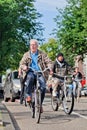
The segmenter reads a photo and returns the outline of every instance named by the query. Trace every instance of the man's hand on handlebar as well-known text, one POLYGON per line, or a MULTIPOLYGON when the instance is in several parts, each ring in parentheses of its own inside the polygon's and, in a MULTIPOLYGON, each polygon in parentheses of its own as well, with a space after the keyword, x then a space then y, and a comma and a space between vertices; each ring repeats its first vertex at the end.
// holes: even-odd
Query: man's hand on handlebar
POLYGON ((25 65, 22 66, 23 71, 27 71, 28 69, 29 68, 25 65))

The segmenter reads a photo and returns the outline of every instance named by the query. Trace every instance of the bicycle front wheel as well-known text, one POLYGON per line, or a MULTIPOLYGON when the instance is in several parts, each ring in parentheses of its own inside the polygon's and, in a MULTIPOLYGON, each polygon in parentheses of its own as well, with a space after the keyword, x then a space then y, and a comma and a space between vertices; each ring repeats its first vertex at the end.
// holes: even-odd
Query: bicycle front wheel
POLYGON ((53 94, 51 97, 51 104, 53 111, 58 111, 58 97, 53 97, 53 94))
POLYGON ((64 112, 67 114, 71 114, 72 110, 73 112, 74 102, 74 96, 72 90, 71 92, 69 88, 66 88, 66 91, 64 93, 63 100, 63 104, 64 112))
POLYGON ((41 112, 41 106, 42 108, 41 101, 41 90, 39 88, 37 91, 36 89, 35 98, 35 115, 36 123, 39 123, 40 122, 41 112))

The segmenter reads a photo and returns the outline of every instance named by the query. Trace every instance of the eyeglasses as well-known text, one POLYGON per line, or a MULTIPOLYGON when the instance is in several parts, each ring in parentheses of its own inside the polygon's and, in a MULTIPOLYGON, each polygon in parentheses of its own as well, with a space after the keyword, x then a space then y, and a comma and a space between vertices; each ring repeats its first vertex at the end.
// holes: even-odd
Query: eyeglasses
POLYGON ((30 46, 37 46, 37 44, 30 44, 30 46))

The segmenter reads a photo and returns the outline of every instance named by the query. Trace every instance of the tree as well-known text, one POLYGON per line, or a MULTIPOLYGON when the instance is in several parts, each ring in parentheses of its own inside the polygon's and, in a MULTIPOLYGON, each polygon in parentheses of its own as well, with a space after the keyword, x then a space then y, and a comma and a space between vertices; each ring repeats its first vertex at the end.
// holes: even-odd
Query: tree
POLYGON ((33 38, 37 38, 37 40, 43 41, 42 36, 43 35, 42 32, 43 30, 42 25, 38 20, 42 15, 39 13, 37 11, 34 7, 34 0, 2 0, 4 1, 0 1, 0 72, 1 72, 5 70, 10 67, 11 68, 16 69, 18 66, 20 60, 24 52, 28 50, 29 40, 29 39, 33 38))
POLYGON ((55 19, 56 25, 57 23, 57 28, 56 32, 58 40, 62 46, 63 51, 68 59, 72 62, 74 57, 74 56, 79 54, 82 55, 86 52, 87 52, 87 32, 86 34, 87 30, 87 2, 86 0, 82 1, 84 0, 68 0, 68 5, 64 8, 66 9, 62 10, 58 9, 58 14, 55 19))
POLYGON ((45 43, 39 47, 41 48, 40 49, 46 52, 50 58, 54 61, 57 55, 61 50, 61 47, 58 43, 58 41, 52 38, 50 39, 49 39, 47 43, 45 43))

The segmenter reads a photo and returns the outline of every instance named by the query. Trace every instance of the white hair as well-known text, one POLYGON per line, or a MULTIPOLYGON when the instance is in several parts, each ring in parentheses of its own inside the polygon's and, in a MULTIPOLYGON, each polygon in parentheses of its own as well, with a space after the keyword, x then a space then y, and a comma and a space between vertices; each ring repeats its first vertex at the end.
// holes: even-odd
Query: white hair
POLYGON ((34 42, 38 45, 38 41, 35 39, 31 39, 30 41, 30 45, 33 41, 34 42))

